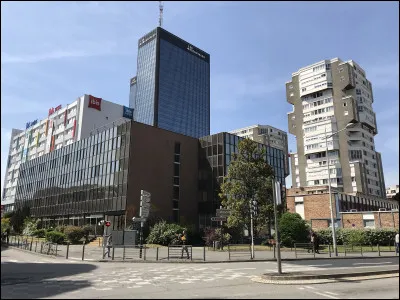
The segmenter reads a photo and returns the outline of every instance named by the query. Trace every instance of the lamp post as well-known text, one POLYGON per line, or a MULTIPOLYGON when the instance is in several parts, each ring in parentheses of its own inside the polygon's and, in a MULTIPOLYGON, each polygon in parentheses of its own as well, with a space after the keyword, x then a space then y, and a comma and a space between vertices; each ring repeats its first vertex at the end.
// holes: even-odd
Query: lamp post
POLYGON ((325 138, 327 164, 328 180, 329 203, 331 221, 332 233, 333 245, 335 256, 338 256, 337 248, 336 235, 335 226, 335 222, 333 213, 332 198, 331 186, 330 177, 330 165, 328 155, 328 148, 327 139, 337 134, 342 131, 347 129, 349 127, 354 125, 354 123, 348 123, 343 129, 339 130, 328 136, 327 137, 326 126, 325 124, 325 135, 324 140, 325 138))

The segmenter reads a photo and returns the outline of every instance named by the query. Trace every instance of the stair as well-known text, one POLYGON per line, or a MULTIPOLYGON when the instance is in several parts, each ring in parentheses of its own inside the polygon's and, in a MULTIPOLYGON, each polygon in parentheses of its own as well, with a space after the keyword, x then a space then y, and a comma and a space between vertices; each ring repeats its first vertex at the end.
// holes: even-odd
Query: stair
POLYGON ((95 246, 99 247, 99 245, 102 246, 102 239, 104 238, 100 237, 98 237, 96 238, 85 246, 95 246))

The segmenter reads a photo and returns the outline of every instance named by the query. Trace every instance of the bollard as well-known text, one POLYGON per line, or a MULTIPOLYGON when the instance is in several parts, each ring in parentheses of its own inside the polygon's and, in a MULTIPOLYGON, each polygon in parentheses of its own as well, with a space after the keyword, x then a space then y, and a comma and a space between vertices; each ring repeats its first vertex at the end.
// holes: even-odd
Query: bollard
POLYGON ((125 260, 125 245, 123 245, 123 260, 125 260))
POLYGON ((19 236, 18 239, 17 248, 19 248, 19 236))
POLYGON ((98 240, 99 248, 100 246, 100 237, 98 240))
MULTIPOLYGON (((294 248, 295 252, 294 250, 295 254, 295 258, 297 258, 297 248, 296 244, 294 244, 294 248)), ((275 252, 274 253, 274 259, 275 257, 275 252)), ((273 250, 275 251, 275 249, 273 250)))
POLYGON ((57 258, 58 254, 58 245, 56 242, 56 249, 55 253, 56 253, 55 255, 57 258))
POLYGON ((70 245, 68 241, 67 243, 66 255, 66 259, 68 259, 69 253, 69 247, 70 245))
MULTIPOLYGON (((274 255, 274 259, 276 259, 276 246, 274 243, 273 247, 274 255)), ((297 259, 297 256, 296 257, 297 259)))
POLYGON ((328 244, 328 247, 329 257, 331 257, 331 251, 330 244, 328 244))
POLYGON ((157 247, 156 250, 156 261, 158 261, 159 251, 159 247, 157 247))
POLYGON ((361 256, 363 256, 362 246, 360 247, 361 249, 361 256))
POLYGON ((146 248, 147 248, 144 244, 144 260, 146 260, 146 248))
POLYGON ((168 261, 169 259, 170 254, 169 256, 169 254, 170 250, 169 252, 170 247, 168 245, 168 261))
POLYGON ((40 252, 42 255, 43 247, 43 242, 41 242, 41 247, 40 252))
POLYGON ((113 245, 112 250, 112 260, 114 260, 115 248, 113 245))
POLYGON ((231 259, 230 254, 230 247, 228 243, 228 251, 229 261, 231 259))
POLYGON ((82 262, 84 259, 85 245, 85 241, 83 241, 82 254, 82 262))
POLYGON ((191 262, 193 259, 192 255, 193 251, 193 247, 191 245, 191 252, 190 257, 191 255, 191 262))
POLYGON ((347 255, 346 246, 344 246, 344 252, 346 258, 347 255))
POLYGON ((203 260, 206 261, 206 250, 204 245, 203 250, 203 260))
POLYGON ((35 244, 35 252, 37 252, 37 245, 38 241, 36 241, 35 244))
POLYGON ((32 251, 33 239, 32 237, 30 245, 30 251, 32 251))
POLYGON ((381 256, 380 249, 380 245, 379 244, 377 245, 378 251, 378 256, 381 256))

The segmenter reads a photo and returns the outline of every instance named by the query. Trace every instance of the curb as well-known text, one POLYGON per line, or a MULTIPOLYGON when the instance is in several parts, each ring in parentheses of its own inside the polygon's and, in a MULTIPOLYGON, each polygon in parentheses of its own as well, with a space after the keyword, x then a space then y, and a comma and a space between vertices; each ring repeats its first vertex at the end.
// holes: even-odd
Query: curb
POLYGON ((376 271, 363 272, 349 273, 329 274, 307 275, 303 274, 303 275, 275 275, 277 274, 271 275, 263 274, 260 278, 267 280, 279 281, 298 280, 304 280, 327 279, 334 279, 352 277, 359 277, 379 275, 388 274, 394 274, 399 273, 399 269, 384 270, 376 271))
MULTIPOLYGON (((192 263, 196 264, 223 263, 243 263, 272 262, 276 262, 276 259, 258 259, 250 260, 252 259, 240 260, 223 260, 215 261, 193 260, 179 260, 173 259, 167 260, 167 258, 156 260, 145 260, 141 259, 133 260, 117 260, 95 259, 88 259, 82 260, 71 256, 68 260, 95 262, 105 263, 109 262, 118 263, 192 263)), ((323 258, 325 257, 307 258, 291 258, 281 259, 281 261, 305 261, 309 260, 313 261, 318 260, 345 259, 369 259, 390 258, 394 258, 399 256, 397 255, 386 256, 361 256, 331 257, 323 258)), ((13 249, 37 255, 55 259, 59 258, 61 259, 66 257, 60 256, 49 255, 38 252, 31 251, 13 246, 7 245, 2 245, 2 247, 13 249)))

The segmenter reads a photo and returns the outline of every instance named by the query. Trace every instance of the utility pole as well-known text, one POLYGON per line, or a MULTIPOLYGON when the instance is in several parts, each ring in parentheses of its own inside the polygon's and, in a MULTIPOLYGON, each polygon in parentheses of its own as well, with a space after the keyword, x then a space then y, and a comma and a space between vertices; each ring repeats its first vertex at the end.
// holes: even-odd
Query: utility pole
POLYGON ((277 259, 278 269, 278 274, 282 274, 281 258, 280 247, 280 240, 278 228, 277 207, 278 201, 279 203, 281 199, 280 192, 281 194, 280 186, 279 182, 276 182, 274 177, 272 180, 273 197, 274 209, 275 229, 275 236, 276 236, 275 240, 277 255, 276 254, 277 259))
POLYGON ((163 19, 163 1, 159 1, 159 27, 162 27, 163 19))

